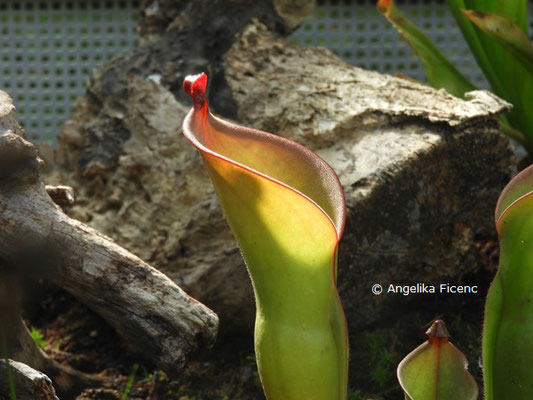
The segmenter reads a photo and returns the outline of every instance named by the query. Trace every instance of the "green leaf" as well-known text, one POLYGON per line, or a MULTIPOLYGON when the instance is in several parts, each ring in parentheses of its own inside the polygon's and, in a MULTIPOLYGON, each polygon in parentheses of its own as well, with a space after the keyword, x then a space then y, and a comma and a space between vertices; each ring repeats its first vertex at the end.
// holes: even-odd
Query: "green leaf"
POLYGON ((437 319, 427 331, 428 340, 413 351, 399 364, 397 373, 400 384, 406 395, 406 399, 415 400, 475 400, 478 396, 478 388, 473 378, 467 370, 467 361, 463 354, 448 340, 450 336, 443 321, 437 319))
POLYGON ((337 247, 344 228, 346 211, 343 191, 336 174, 324 161, 311 151, 289 140, 268 133, 231 124, 210 114, 205 94, 207 76, 203 74, 185 79, 184 90, 194 98, 194 107, 184 120, 183 129, 185 136, 199 151, 207 168, 226 218, 239 244, 253 282, 257 308, 255 331, 255 345, 259 372, 268 400, 342 400, 346 399, 348 348, 346 322, 336 288, 337 247))
POLYGON ((533 47, 528 38, 518 26, 508 19, 498 14, 468 10, 463 10, 463 12, 476 26, 503 45, 506 49, 514 55, 530 73, 533 72, 533 47))
MULTIPOLYGON (((439 51, 430 39, 417 27, 406 19, 395 6, 392 0, 380 0, 377 7, 383 14, 403 36, 413 48, 420 59, 425 70, 430 84, 437 88, 443 88, 458 97, 464 98, 464 93, 476 89, 473 84, 458 71, 439 51)), ((460 1, 448 0, 452 12, 460 24, 462 30, 476 58, 496 92, 504 98, 509 99, 504 93, 503 87, 493 66, 478 36, 475 28, 462 14, 458 4, 465 4, 460 1)), ((506 117, 500 117, 501 129, 509 136, 517 140, 529 149, 533 149, 533 145, 528 144, 521 130, 516 128, 519 124, 511 125, 506 117)))
POLYGON ((7 379, 9 394, 11 400, 17 400, 15 384, 11 365, 9 357, 9 352, 7 344, 7 339, 4 327, 0 323, 0 346, 1 356, 6 366, 7 374, 7 379))
MULTIPOLYGON (((509 98, 501 95, 501 93, 504 93, 504 89, 498 77, 498 71, 491 56, 493 54, 490 50, 492 43, 479 36, 479 33, 462 12, 462 10, 468 8, 464 0, 447 0, 448 5, 462 32, 464 37, 468 44, 475 58, 491 85, 494 91, 504 98, 509 98)), ((476 8, 473 4, 471 8, 476 8)), ((472 2, 466 2, 470 5, 472 2)))
POLYGON ((498 271, 489 291, 486 304, 483 337, 483 363, 486 400, 510 399, 523 400, 533 399, 533 381, 531 377, 531 362, 533 358, 533 343, 531 339, 533 332, 533 258, 531 247, 533 240, 533 167, 529 167, 514 178, 503 191, 497 204, 495 216, 500 239, 500 262, 498 271))
POLYGON ((31 327, 30 333, 33 339, 37 346, 43 350, 47 350, 45 349, 49 346, 48 345, 41 330, 37 328, 33 327, 31 327))
POLYGON ((138 368, 138 363, 134 363, 133 367, 132 372, 131 372, 121 397, 121 400, 127 400, 134 383, 138 368))
POLYGON ((502 45, 502 42, 479 30, 467 17, 461 10, 467 9, 474 10, 479 13, 491 13, 500 15, 512 23, 527 37, 527 0, 497 1, 475 0, 446 0, 462 32, 480 67, 483 71, 495 93, 512 104, 513 108, 507 117, 511 127, 520 132, 525 139, 527 149, 531 155, 533 151, 533 115, 530 111, 533 106, 533 75, 514 54, 514 52, 508 44, 502 45))
POLYGON ((421 61, 429 82, 433 87, 440 88, 444 88, 452 94, 458 97, 464 97, 464 93, 476 89, 474 85, 463 75, 459 72, 455 66, 445 58, 430 39, 415 25, 405 18, 405 17, 394 4, 392 0, 380 0, 378 3, 378 9, 391 23, 412 47, 421 61))

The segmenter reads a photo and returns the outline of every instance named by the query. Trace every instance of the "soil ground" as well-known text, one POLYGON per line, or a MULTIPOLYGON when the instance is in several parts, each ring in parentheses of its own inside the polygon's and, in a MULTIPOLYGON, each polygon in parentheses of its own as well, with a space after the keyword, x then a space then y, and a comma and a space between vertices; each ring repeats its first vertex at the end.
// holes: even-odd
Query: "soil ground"
POLYGON ((46 294, 40 303, 39 308, 32 310, 27 322, 33 331, 34 337, 42 333, 42 340, 37 339, 48 355, 61 362, 87 373, 97 373, 106 378, 106 387, 85 389, 75 400, 87 400, 91 399, 108 400, 122 399, 125 393, 128 380, 133 376, 133 384, 126 399, 178 400, 229 399, 242 400, 264 398, 256 370, 253 348, 253 337, 249 335, 237 335, 225 337, 219 337, 214 347, 208 353, 199 355, 190 361, 185 371, 178 377, 171 377, 163 372, 143 363, 130 353, 121 339, 103 320, 63 290, 55 290, 46 294))
MULTIPOLYGON (((34 338, 49 355, 58 361, 87 373, 96 373, 105 378, 105 387, 84 389, 74 400, 152 399, 158 400, 264 400, 256 367, 251 334, 227 335, 219 337, 213 349, 192 359, 179 377, 172 377, 144 363, 131 354, 122 340, 104 321, 64 291, 54 289, 46 291, 27 314, 27 323, 33 330, 34 338), (127 389, 129 379, 134 383, 127 389)), ((403 305, 401 313, 395 310, 393 315, 378 326, 372 326, 350 338, 351 363, 349 400, 383 400, 404 398, 396 379, 396 367, 403 357, 425 340, 424 331, 435 318, 444 318, 452 335, 452 341, 467 357, 470 363, 469 369, 482 387, 480 360, 481 329, 484 301, 497 261, 497 246, 495 242, 489 242, 484 244, 487 257, 487 269, 464 278, 463 284, 476 284, 480 286, 481 294, 467 297, 449 296, 414 297, 403 305)))

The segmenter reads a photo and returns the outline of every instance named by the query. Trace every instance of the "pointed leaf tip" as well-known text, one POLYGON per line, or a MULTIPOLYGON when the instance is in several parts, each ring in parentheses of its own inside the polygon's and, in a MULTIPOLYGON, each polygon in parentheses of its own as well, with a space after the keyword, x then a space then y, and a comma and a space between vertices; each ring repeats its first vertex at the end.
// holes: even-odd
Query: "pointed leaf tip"
POLYGON ((203 73, 195 75, 190 75, 186 77, 183 83, 183 88, 186 93, 193 98, 195 108, 201 108, 207 101, 206 97, 207 79, 208 79, 207 74, 203 73))
POLYGON ((533 47, 527 34, 517 23, 501 14, 468 10, 462 10, 469 20, 493 39, 497 41, 525 68, 530 76, 533 71, 533 47))
POLYGON ((388 12, 392 2, 391 0, 379 0, 377 6, 378 9, 381 13, 385 14, 388 12))
POLYGON ((429 329, 425 332, 428 337, 429 343, 438 342, 446 342, 451 337, 447 329, 446 325, 443 320, 438 319, 433 322, 429 329))
POLYGON ((462 13, 466 15, 470 20, 474 22, 474 20, 479 20, 483 19, 486 15, 486 13, 477 11, 475 10, 471 10, 461 9, 462 13))

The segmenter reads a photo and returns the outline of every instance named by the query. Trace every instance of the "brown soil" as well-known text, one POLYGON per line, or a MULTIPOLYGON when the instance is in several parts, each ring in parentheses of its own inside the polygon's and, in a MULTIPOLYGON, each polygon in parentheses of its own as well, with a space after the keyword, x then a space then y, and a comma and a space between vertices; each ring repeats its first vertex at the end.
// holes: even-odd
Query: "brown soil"
MULTIPOLYGON (((84 372, 100 374, 106 381, 106 387, 88 388, 78 395, 74 400, 108 400, 122 399, 134 366, 138 366, 127 399, 180 400, 264 400, 256 368, 251 335, 228 335, 219 337, 213 349, 194 358, 180 376, 172 377, 134 357, 127 349, 127 344, 100 318, 63 290, 48 290, 29 309, 27 316, 28 325, 42 332, 46 352, 56 360, 84 372)), ((400 298, 402 313, 387 319, 378 326, 372 326, 350 338, 351 363, 349 400, 383 400, 404 398, 396 379, 396 367, 403 357, 425 340, 424 331, 434 319, 441 318, 445 320, 452 335, 452 341, 467 357, 470 363, 470 370, 481 388, 480 350, 482 317, 485 297, 497 263, 497 243, 490 241, 480 245, 487 258, 486 270, 465 278, 462 284, 476 284, 480 286, 480 294, 466 297, 454 295, 414 296, 409 299, 400 298)))
POLYGON ((172 377, 138 360, 129 352, 121 339, 104 321, 67 293, 60 290, 55 290, 46 294, 39 303, 38 309, 33 309, 28 318, 28 325, 42 333, 47 354, 60 362, 87 373, 97 373, 106 379, 106 387, 85 389, 75 400, 86 400, 90 399, 107 400, 121 399, 135 364, 139 365, 127 399, 210 400, 241 400, 264 399, 256 370, 253 349, 253 338, 249 336, 233 336, 219 337, 214 348, 190 361, 185 371, 178 377, 172 377))

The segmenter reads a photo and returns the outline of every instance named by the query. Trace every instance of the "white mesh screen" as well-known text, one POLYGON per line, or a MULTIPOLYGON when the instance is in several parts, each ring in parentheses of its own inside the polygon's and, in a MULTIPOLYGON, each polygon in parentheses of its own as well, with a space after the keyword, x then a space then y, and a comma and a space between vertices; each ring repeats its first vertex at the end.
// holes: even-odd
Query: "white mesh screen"
MULTIPOLYGON (((420 63, 409 46, 385 18, 376 9, 377 0, 317 0, 317 4, 313 13, 291 37, 293 41, 305 46, 323 46, 330 49, 346 61, 357 66, 390 74, 397 73, 425 81, 425 74, 420 63)), ((396 0, 395 2, 404 14, 430 37, 445 56, 476 85, 483 88, 488 88, 488 84, 478 67, 445 1, 441 0, 396 0)), ((530 34, 533 30, 532 8, 530 5, 530 34)))
MULTIPOLYGON (((11 94, 15 101, 19 118, 31 139, 54 142, 61 122, 67 119, 74 100, 84 93, 84 83, 89 71, 114 55, 128 51, 137 40, 136 29, 140 0, 17 1, 0 0, 0 88, 11 94)), ((314 12, 290 38, 305 46, 326 46, 348 62, 365 68, 393 74, 399 73, 424 81, 424 74, 420 64, 410 48, 385 19, 376 11, 376 0, 318 0, 314 12)), ((487 86, 483 76, 477 67, 444 1, 440 0, 396 0, 403 12, 432 38, 440 49, 476 84, 482 87, 487 86)))
POLYGON ((138 1, 0 1, 0 88, 6 91, 14 98, 19 120, 25 128, 30 139, 54 142, 59 130, 59 124, 67 118, 74 100, 84 92, 84 82, 90 70, 116 54, 127 51, 132 47, 137 38, 136 33, 138 1))

